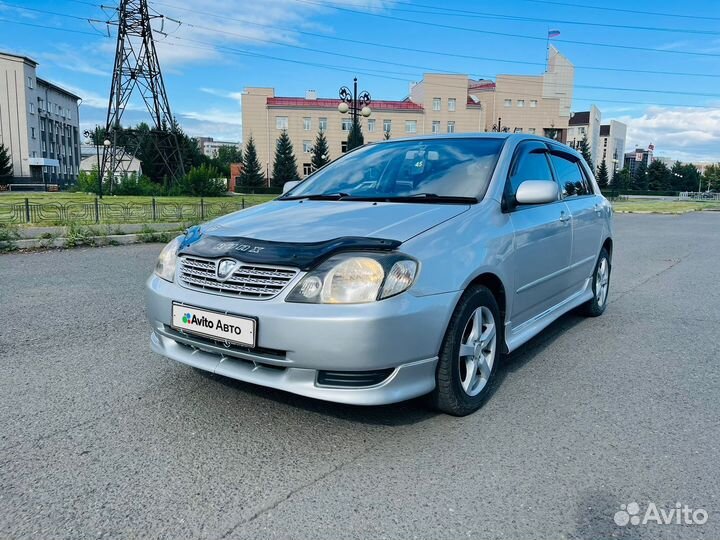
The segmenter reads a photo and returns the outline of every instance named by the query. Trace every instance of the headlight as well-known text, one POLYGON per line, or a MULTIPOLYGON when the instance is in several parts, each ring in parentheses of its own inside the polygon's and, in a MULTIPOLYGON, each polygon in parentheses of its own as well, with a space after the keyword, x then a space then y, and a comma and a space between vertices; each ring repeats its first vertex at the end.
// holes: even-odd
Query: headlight
POLYGON ((372 302, 396 295, 408 289, 412 284, 416 276, 418 266, 416 261, 400 254, 392 253, 346 253, 331 257, 305 276, 288 295, 286 301, 308 303, 340 303, 344 304, 372 302))
POLYGON ((156 276, 171 282, 174 280, 177 258, 177 253, 184 237, 182 236, 178 236, 163 248, 157 260, 154 272, 156 276))

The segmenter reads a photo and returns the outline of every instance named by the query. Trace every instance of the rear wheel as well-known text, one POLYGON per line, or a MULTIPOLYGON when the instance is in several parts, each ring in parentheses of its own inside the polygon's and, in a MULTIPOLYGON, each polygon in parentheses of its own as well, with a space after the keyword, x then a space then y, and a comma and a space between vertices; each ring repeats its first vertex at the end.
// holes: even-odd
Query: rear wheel
POLYGON ((583 311, 585 315, 593 317, 600 316, 606 309, 609 290, 611 265, 609 255, 606 249, 603 247, 598 258, 592 280, 593 298, 583 305, 583 311))
POLYGON ((443 412, 457 416, 463 416, 478 410, 489 393, 501 350, 503 326, 497 302, 491 291, 483 286, 475 286, 465 292, 451 318, 440 353, 436 376, 436 387, 431 396, 434 406, 443 412))

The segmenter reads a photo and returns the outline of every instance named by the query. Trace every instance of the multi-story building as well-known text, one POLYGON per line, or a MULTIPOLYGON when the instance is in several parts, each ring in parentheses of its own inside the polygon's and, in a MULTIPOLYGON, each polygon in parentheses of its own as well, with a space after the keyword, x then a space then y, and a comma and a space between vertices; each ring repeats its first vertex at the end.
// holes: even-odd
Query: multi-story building
POLYGON ((197 137, 196 139, 199 149, 208 157, 213 158, 217 157, 219 149, 222 147, 234 147, 238 149, 242 149, 242 144, 237 142, 219 141, 214 140, 212 137, 197 137))
POLYGON ((582 111, 573 113, 569 121, 569 125, 567 137, 567 144, 573 148, 577 149, 583 139, 587 139, 592 161, 595 168, 599 163, 599 152, 601 133, 601 114, 599 109, 593 104, 589 111, 582 111))
POLYGON ((601 161, 605 161, 609 176, 611 180, 616 170, 623 168, 627 133, 627 125, 621 122, 612 119, 609 124, 604 124, 600 126, 599 148, 599 159, 594 161, 597 168, 601 161))
MULTIPOLYGON (((531 133, 550 136, 565 143, 567 133, 573 89, 574 68, 567 58, 551 47, 547 72, 538 76, 497 75, 496 81, 470 79, 467 75, 425 74, 422 81, 412 86, 408 97, 399 101, 374 100, 370 103, 371 117, 360 119, 365 142, 416 135, 491 131, 496 130, 531 133)), ((315 91, 308 91, 304 97, 276 97, 274 88, 245 88, 242 98, 243 137, 246 141, 253 136, 259 159, 269 178, 277 137, 285 130, 290 137, 297 157, 299 173, 304 176, 310 173, 313 143, 319 130, 323 131, 328 141, 330 159, 338 158, 347 148, 347 138, 352 122, 351 116, 338 112, 339 99, 318 98, 315 91)))
POLYGON ((52 83, 37 77, 36 70, 38 63, 27 57, 0 52, 0 143, 9 149, 13 165, 13 183, 52 183, 64 187, 76 181, 80 160, 79 107, 80 97, 52 83))
POLYGON ((629 169, 631 173, 634 173, 638 166, 642 163, 647 167, 653 162, 653 152, 654 148, 652 146, 648 149, 636 148, 634 152, 629 152, 624 154, 624 160, 623 167, 629 169))

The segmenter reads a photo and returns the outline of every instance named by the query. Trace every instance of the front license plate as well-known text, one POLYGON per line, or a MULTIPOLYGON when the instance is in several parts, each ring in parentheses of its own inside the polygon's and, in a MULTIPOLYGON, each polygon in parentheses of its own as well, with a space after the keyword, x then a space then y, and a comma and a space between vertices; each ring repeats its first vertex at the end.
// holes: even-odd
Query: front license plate
POLYGON ((251 318, 230 315, 183 305, 173 304, 172 309, 172 326, 178 330, 248 347, 256 347, 256 320, 251 318))

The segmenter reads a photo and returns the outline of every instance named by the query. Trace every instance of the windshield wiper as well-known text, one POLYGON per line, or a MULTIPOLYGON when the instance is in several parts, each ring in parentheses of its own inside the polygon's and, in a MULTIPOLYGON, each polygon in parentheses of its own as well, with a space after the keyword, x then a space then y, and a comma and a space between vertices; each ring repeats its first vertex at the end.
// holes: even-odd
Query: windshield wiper
POLYGON ((351 197, 348 193, 340 192, 336 192, 334 193, 326 193, 318 194, 302 195, 286 197, 281 197, 280 200, 340 200, 351 197))
POLYGON ((472 197, 444 195, 440 195, 432 193, 418 193, 413 195, 397 196, 379 197, 375 200, 380 200, 388 202, 426 203, 468 204, 474 204, 478 202, 478 198, 472 197))

